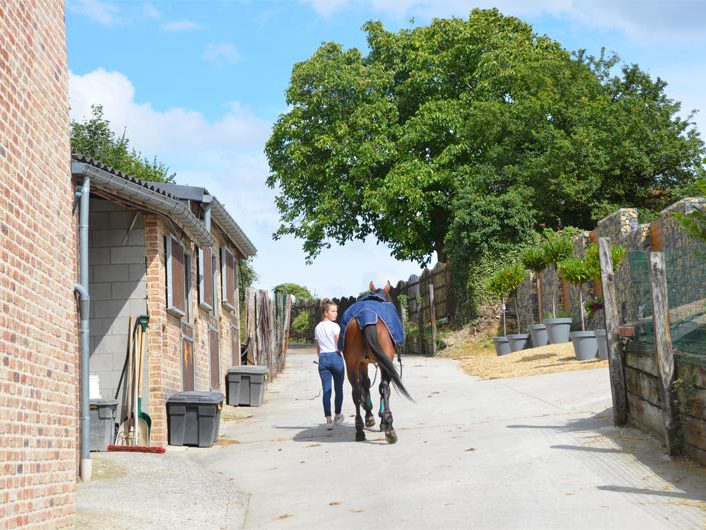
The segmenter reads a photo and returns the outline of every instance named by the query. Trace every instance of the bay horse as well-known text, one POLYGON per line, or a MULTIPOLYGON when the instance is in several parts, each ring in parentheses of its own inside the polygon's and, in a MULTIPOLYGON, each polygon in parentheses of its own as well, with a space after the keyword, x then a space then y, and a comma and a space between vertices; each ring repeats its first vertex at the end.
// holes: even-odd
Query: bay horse
POLYGON ((340 339, 348 377, 352 390, 352 395, 356 410, 356 441, 365 441, 364 425, 360 410, 361 404, 366 410, 365 426, 370 427, 376 425, 372 410, 373 405, 370 394, 371 382, 368 375, 368 364, 375 364, 380 368, 381 380, 379 387, 380 397, 379 415, 381 419, 380 430, 385 432, 387 443, 394 444, 398 440, 393 425, 393 418, 390 406, 390 381, 406 398, 413 400, 404 386, 393 363, 395 354, 404 342, 403 328, 395 306, 389 295, 391 285, 389 280, 384 288, 376 289, 372 280, 369 286, 370 292, 363 295, 345 311, 342 320, 342 333, 340 339))

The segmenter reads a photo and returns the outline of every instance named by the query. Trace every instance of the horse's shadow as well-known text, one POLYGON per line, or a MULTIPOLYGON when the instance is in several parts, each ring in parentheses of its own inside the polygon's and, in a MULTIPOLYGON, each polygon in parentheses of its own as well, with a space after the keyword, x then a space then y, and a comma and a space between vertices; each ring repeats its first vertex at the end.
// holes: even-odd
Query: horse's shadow
MULTIPOLYGON (((300 429, 294 436, 293 440, 298 442, 315 443, 347 443, 349 442, 358 443, 362 442, 355 442, 355 426, 351 424, 336 425, 333 430, 327 430, 325 424, 314 426, 289 426, 279 425, 274 428, 289 430, 300 429)), ((373 428, 365 429, 367 438, 363 443, 375 445, 388 445, 384 435, 377 426, 373 428)))

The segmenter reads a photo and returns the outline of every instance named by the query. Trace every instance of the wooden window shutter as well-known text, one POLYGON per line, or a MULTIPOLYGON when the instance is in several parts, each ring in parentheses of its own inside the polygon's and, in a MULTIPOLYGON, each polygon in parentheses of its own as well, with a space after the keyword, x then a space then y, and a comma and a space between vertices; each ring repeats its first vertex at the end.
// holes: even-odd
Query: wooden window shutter
POLYGON ((199 281, 199 303, 210 311, 213 307, 213 278, 211 252, 210 248, 206 247, 207 248, 200 248, 198 253, 199 281))
POLYGON ((222 294, 223 304, 232 309, 234 308, 235 298, 235 262, 233 254, 227 248, 221 248, 221 272, 222 294))
POLYGON ((185 269, 184 259, 185 255, 184 248, 181 243, 171 236, 166 236, 165 242, 167 277, 167 310, 178 316, 184 316, 186 308, 185 269))
POLYGON ((210 364, 210 379, 212 389, 218 389, 220 386, 220 368, 219 345, 219 336, 218 329, 209 327, 210 364))
POLYGON ((182 384, 183 391, 193 391, 195 387, 194 350, 193 333, 193 329, 188 323, 182 323, 181 335, 182 337, 182 384))

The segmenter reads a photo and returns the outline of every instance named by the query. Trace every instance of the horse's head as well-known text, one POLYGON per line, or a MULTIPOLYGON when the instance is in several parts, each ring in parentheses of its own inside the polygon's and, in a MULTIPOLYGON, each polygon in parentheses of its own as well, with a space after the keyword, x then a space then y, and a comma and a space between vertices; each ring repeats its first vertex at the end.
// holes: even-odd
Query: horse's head
POLYGON ((377 290, 372 280, 369 285, 370 291, 376 294, 388 302, 393 302, 389 294, 392 288, 392 286, 388 280, 385 287, 377 290))

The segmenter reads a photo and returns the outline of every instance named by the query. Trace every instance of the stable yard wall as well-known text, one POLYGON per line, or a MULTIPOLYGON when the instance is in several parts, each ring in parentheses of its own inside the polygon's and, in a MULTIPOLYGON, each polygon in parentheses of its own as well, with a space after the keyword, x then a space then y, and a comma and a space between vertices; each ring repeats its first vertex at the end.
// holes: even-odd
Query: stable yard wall
POLYGON ((203 308, 199 303, 198 272, 198 248, 181 234, 177 233, 158 215, 144 214, 145 248, 147 268, 147 302, 150 319, 147 335, 149 354, 149 388, 150 404, 149 413, 154 421, 150 440, 153 445, 166 445, 168 437, 166 411, 166 402, 170 396, 178 392, 191 389, 199 391, 215 390, 225 393, 225 373, 239 358, 239 322, 236 290, 236 307, 228 310, 222 303, 220 246, 224 244, 223 238, 213 229, 217 242, 217 255, 216 288, 214 292, 214 311, 203 308), (190 257, 189 295, 187 299, 188 310, 186 315, 180 316, 168 311, 166 289, 167 282, 165 236, 174 236, 185 248, 190 257), (217 354, 213 353, 210 332, 213 328, 218 330, 217 354), (212 381, 211 369, 216 361, 218 365, 216 380, 212 381), (193 366, 193 386, 191 380, 191 373, 188 369, 189 365, 193 366), (185 324, 190 337, 184 337, 185 324), (191 354, 188 344, 193 345, 191 354))
POLYGON ((73 525, 77 469, 78 407, 78 322, 73 287, 77 278, 75 225, 71 209, 74 197, 70 168, 68 85, 63 2, 52 0, 2 0, 0 8, 0 528, 33 527, 59 528, 73 525))

